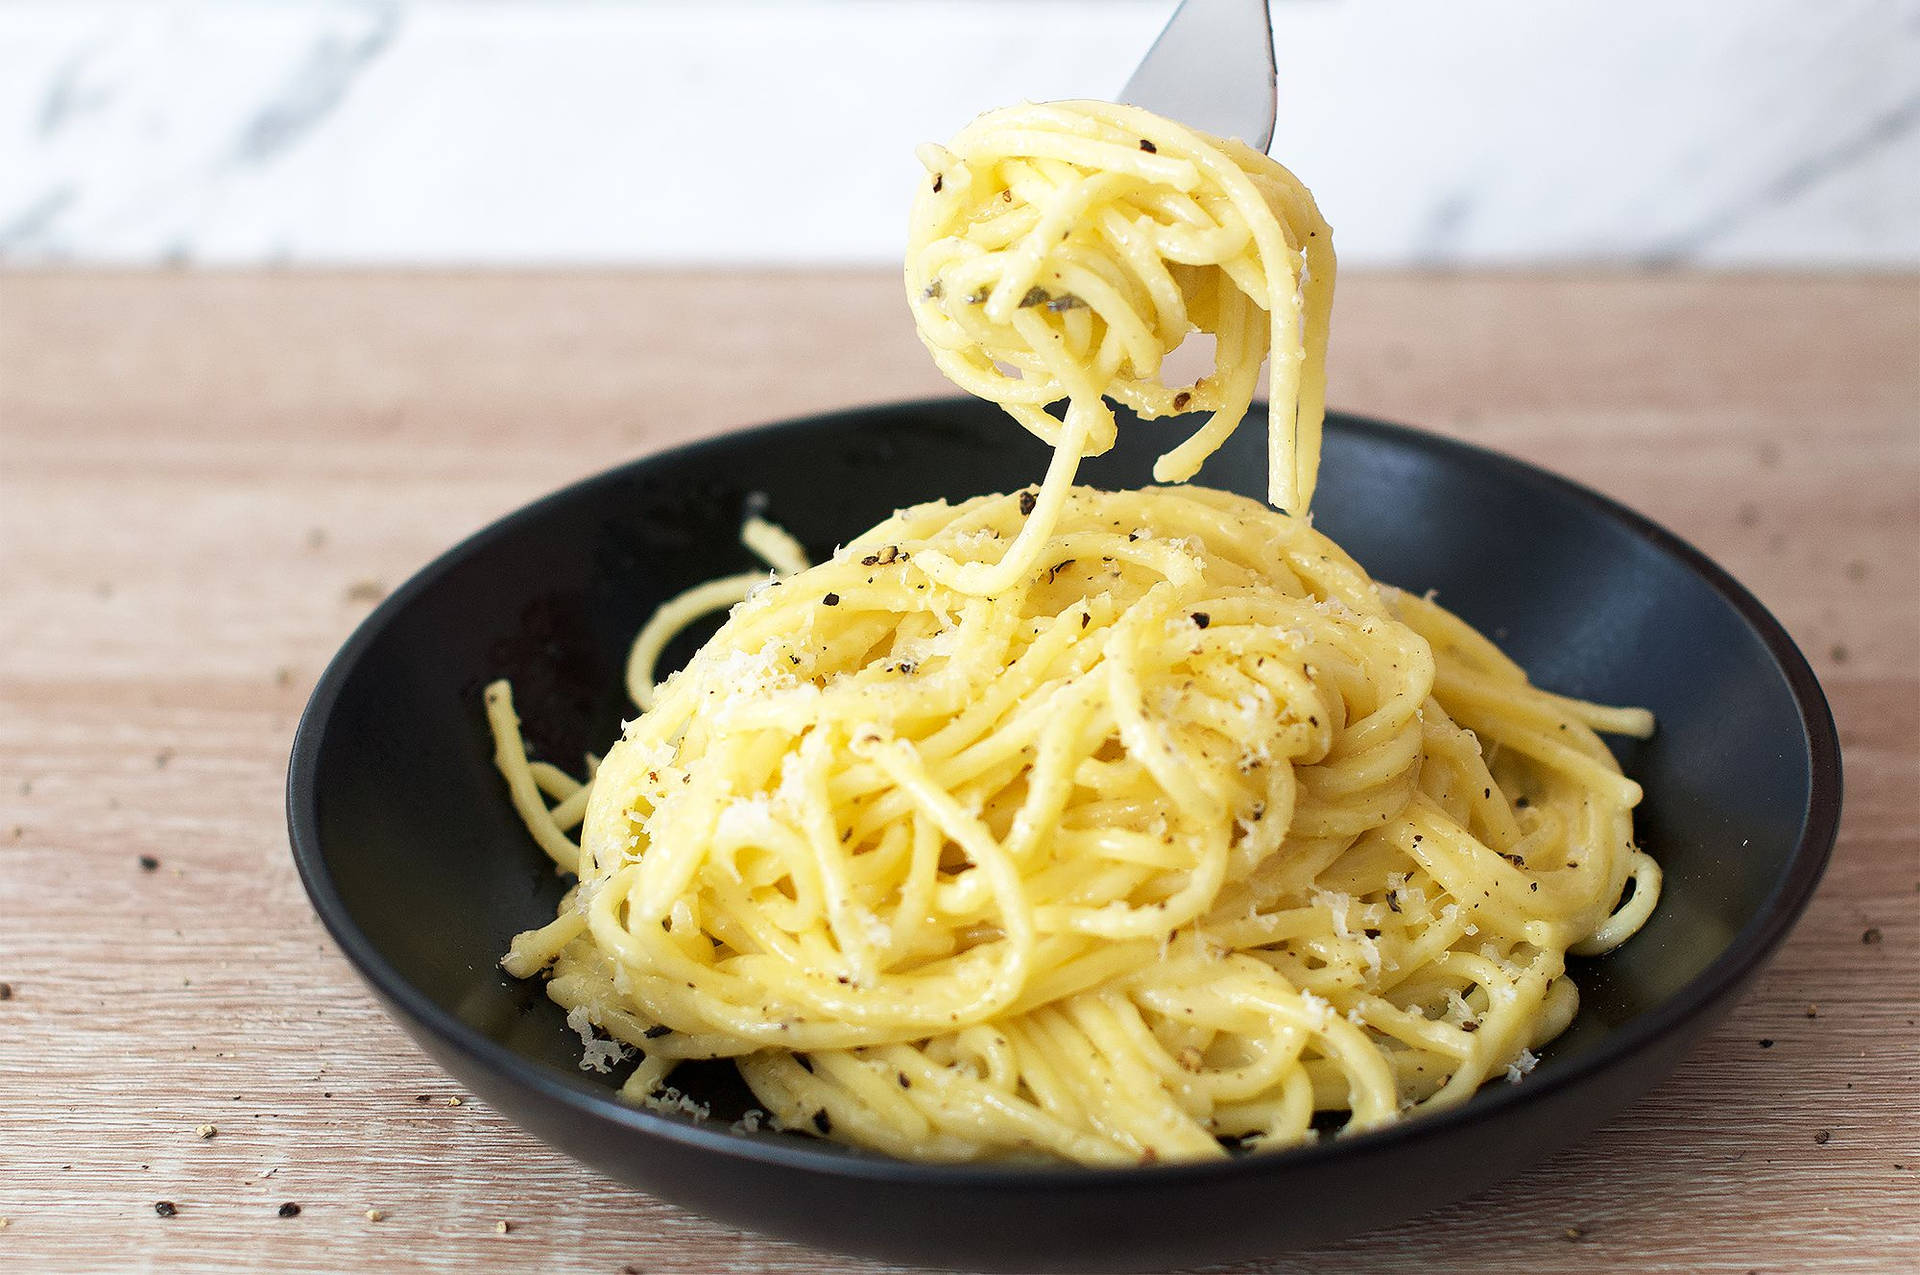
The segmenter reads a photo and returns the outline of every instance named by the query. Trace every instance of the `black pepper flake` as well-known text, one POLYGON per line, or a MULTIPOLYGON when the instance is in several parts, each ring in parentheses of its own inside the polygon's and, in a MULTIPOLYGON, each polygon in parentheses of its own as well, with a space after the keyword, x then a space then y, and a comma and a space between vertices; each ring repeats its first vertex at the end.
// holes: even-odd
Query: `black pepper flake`
POLYGON ((1763 1049, 1769 1049, 1773 1047, 1776 1042, 1770 1038, 1763 1038, 1758 1041, 1759 1047, 1763 1049))
POLYGON ((1188 391, 1181 391, 1173 398, 1173 406, 1176 411, 1183 411, 1191 401, 1193 395, 1188 391))
POLYGON ((1019 303, 1019 308, 1031 308, 1049 303, 1052 299, 1051 295, 1041 287, 1033 286, 1026 292, 1019 303))
POLYGON ((1047 576, 1048 583, 1052 583, 1057 576, 1059 572, 1074 564, 1075 559, 1070 558, 1058 562, 1048 569, 1047 576))
POLYGON ((1147 153, 1157 153, 1157 146, 1149 140, 1140 138, 1139 145, 1140 150, 1147 153))
POLYGON ((1057 313, 1079 308, 1085 308, 1087 303, 1077 295, 1071 294, 1062 294, 1046 302, 1046 308, 1051 312, 1057 313))
POLYGON ((1872 945, 1882 943, 1884 935, 1879 927, 1870 927, 1862 933, 1861 939, 1862 945, 1872 945))
POLYGON ((839 605, 841 601, 840 595, 836 592, 830 592, 825 594, 822 600, 823 605, 831 607, 839 605))
POLYGON ((1080 620, 1080 627, 1084 629, 1089 626, 1091 618, 1090 613, 1082 612, 1080 620))
POLYGON ((1815 1134, 1813 1139, 1816 1144, 1823 1145, 1827 1144, 1832 1136, 1829 1130, 1820 1130, 1815 1134))
POLYGON ((291 1201, 280 1204, 276 1214, 282 1218, 289 1218, 301 1215, 302 1209, 300 1204, 291 1201))
POLYGON ((1477 1032, 1482 1024, 1475 1020, 1468 1020, 1460 1023, 1460 1030, 1468 1033, 1477 1032))
POLYGON ((830 1135, 832 1128, 832 1120, 826 1109, 819 1109, 813 1115, 812 1122, 817 1131, 823 1136, 830 1135))
POLYGON ((937 172, 933 175, 931 188, 934 193, 939 193, 943 188, 943 174, 937 172))
POLYGON ((991 294, 991 290, 986 287, 981 287, 969 294, 963 299, 969 304, 983 304, 991 294))
POLYGON ((938 299, 944 294, 944 286, 941 280, 936 279, 925 287, 922 292, 922 298, 929 300, 938 299))
POLYGON ((672 1029, 662 1024, 655 1024, 644 1029, 643 1036, 648 1039, 657 1039, 671 1034, 672 1029))
POLYGON ((0 1001, 6 1001, 12 999, 14 992, 13 986, 9 983, 4 982, 0 982, 0 1001))
POLYGON ((1382 931, 1376 928, 1367 928, 1362 931, 1367 939, 1378 939, 1381 935, 1382 931))
POLYGON ((1389 890, 1386 896, 1386 901, 1391 911, 1397 914, 1403 910, 1399 901, 1397 891, 1389 890))
POLYGON ((178 1207, 174 1202, 167 1200, 155 1201, 153 1207, 154 1211, 159 1217, 168 1218, 176 1216, 178 1212, 178 1207))
POLYGON ((138 859, 139 866, 144 872, 155 872, 160 866, 160 861, 153 855, 141 855, 138 859))
POLYGON ((1527 865, 1524 857, 1516 853, 1503 853, 1499 856, 1516 866, 1524 869, 1527 865))
POLYGON ((1037 502, 1037 497, 1035 493, 1030 491, 1022 491, 1019 495, 1018 504, 1020 513, 1024 516, 1031 514, 1036 506, 1037 502))
POLYGON ((1513 804, 1516 809, 1524 809, 1529 807, 1531 803, 1528 797, 1523 795, 1518 797, 1514 800, 1513 804))
POLYGON ((1191 616, 1193 623, 1199 628, 1204 630, 1210 626, 1210 614, 1203 612, 1194 612, 1191 616))

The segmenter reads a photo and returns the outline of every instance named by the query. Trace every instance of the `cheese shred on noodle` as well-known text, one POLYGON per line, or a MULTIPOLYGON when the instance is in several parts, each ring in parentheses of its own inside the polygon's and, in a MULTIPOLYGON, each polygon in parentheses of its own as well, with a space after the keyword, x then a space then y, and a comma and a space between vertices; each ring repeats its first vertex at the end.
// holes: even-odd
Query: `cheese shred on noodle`
POLYGON ((924 157, 930 173, 915 210, 907 278, 922 336, 947 374, 1056 445, 1055 462, 1037 489, 904 509, 816 566, 777 527, 752 519, 743 537, 775 574, 745 573, 698 586, 663 606, 634 643, 628 683, 642 710, 584 784, 527 755, 507 684, 485 692, 498 765, 529 831, 575 884, 550 923, 516 937, 504 967, 546 985, 588 1043, 586 1066, 637 1054, 622 1094, 665 1110, 693 1105, 667 1082, 682 1060, 732 1058, 775 1124, 918 1160, 1032 1156, 1095 1164, 1201 1158, 1312 1141, 1327 1112, 1354 1131, 1461 1102, 1491 1078, 1519 1079, 1578 1008, 1565 957, 1603 953, 1638 930, 1659 897, 1659 868, 1634 845, 1630 813, 1641 797, 1595 732, 1649 735, 1652 717, 1545 693, 1486 639, 1435 603, 1378 584, 1304 516, 1317 465, 1331 244, 1304 188, 1266 157, 1126 107, 1071 102, 993 113, 924 157), (1213 414, 1155 473, 1186 479, 1245 413, 1266 352, 1274 350, 1274 508, 1199 486, 1104 492, 1073 485, 1076 462, 1114 442, 1109 397, 1147 416, 1204 408, 1213 414), (1219 367, 1190 389, 1159 384, 1159 360, 1196 326, 1218 335, 1219 367), (655 685, 655 665, 669 638, 701 613, 732 605, 730 617, 684 668, 655 685))

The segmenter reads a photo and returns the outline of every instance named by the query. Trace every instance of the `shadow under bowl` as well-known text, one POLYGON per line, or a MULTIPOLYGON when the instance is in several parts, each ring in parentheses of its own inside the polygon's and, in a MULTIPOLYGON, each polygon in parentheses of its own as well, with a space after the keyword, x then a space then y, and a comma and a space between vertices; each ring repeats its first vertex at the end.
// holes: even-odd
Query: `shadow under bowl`
MULTIPOLYGON (((1829 710, 1807 663, 1775 620, 1726 573, 1671 534, 1607 499, 1511 458, 1404 428, 1339 414, 1329 418, 1316 521, 1379 579, 1438 597, 1519 660, 1538 685, 1587 699, 1652 708, 1658 734, 1620 746, 1622 764, 1646 788, 1636 830, 1665 871, 1664 899, 1645 929, 1616 953, 1572 964, 1581 1013, 1522 1084, 1493 1083, 1462 1107, 1371 1133, 1218 1162, 1115 1168, 910 1164, 792 1134, 729 1129, 752 1100, 728 1063, 684 1066, 674 1082, 714 1110, 705 1123, 632 1109, 614 1098, 615 1078, 581 1071, 579 1041, 537 983, 510 979, 496 965, 515 933, 550 920, 564 884, 520 826, 493 765, 480 692, 490 679, 510 678, 535 754, 569 766, 615 739, 627 705, 620 680, 628 644, 654 606, 692 583, 757 566, 737 541, 742 512, 753 501, 820 557, 905 504, 1020 488, 1042 472, 1048 452, 986 403, 957 399, 863 408, 736 433, 639 460, 569 487, 495 523, 431 563, 369 616, 322 676, 296 734, 287 809, 295 860, 320 918, 390 1013, 451 1075, 521 1126, 605 1173, 720 1220, 847 1252, 906 1262, 1003 1269, 1144 1269, 1260 1256, 1377 1227, 1474 1193, 1580 1137, 1658 1082, 1734 1001, 1802 912, 1833 846, 1840 805, 1840 758, 1829 710)), ((1114 452, 1083 465, 1080 482, 1111 488, 1143 485, 1180 426, 1124 420, 1114 452)), ((1197 481, 1259 497, 1264 483, 1264 421, 1256 416, 1209 461, 1197 481)), ((669 648, 669 666, 688 655, 710 625, 669 648)))

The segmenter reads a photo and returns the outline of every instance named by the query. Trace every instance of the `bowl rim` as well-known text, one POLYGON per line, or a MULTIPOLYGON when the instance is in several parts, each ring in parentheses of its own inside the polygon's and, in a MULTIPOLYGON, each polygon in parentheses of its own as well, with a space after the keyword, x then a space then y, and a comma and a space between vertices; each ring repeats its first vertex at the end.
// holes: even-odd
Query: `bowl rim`
POLYGON ((297 725, 287 771, 286 808, 292 856, 315 911, 350 964, 380 996, 469 1062, 583 1118, 609 1121, 635 1133, 770 1166, 850 1179, 949 1187, 1091 1188, 1203 1181, 1378 1152, 1494 1119, 1509 1109, 1546 1100, 1653 1046, 1719 1001, 1769 959, 1802 913, 1825 870, 1837 836, 1843 789, 1840 749, 1831 710, 1809 663, 1778 620, 1731 574, 1678 535, 1611 498, 1526 461, 1479 445, 1362 415, 1329 410, 1328 428, 1467 463, 1580 504, 1684 565, 1725 600, 1758 636, 1787 683, 1803 732, 1811 782, 1805 820, 1792 853, 1765 899, 1717 958, 1659 1004, 1617 1028, 1585 1053, 1517 1085, 1486 1085, 1461 1105, 1369 1131, 1246 1156, 1106 1167, 1002 1162, 925 1162, 897 1159, 857 1148, 737 1134, 727 1126, 676 1119, 622 1103, 613 1091, 557 1072, 464 1023, 403 976, 358 924, 326 865, 317 819, 317 774, 334 706, 355 668, 394 617, 470 555, 588 487, 663 461, 747 445, 762 437, 990 405, 965 396, 941 396, 830 410, 727 432, 638 456, 561 487, 490 522, 438 555, 378 605, 355 629, 320 676, 297 725))

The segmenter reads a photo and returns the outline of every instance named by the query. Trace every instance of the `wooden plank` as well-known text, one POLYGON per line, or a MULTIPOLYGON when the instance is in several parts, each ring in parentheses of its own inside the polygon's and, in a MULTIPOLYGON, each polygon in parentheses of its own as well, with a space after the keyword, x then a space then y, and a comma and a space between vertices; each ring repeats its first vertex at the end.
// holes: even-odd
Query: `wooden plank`
MULTIPOLYGON (((14 1269, 460 1269, 506 1263, 562 1272, 845 1269, 844 1260, 720 1227, 597 1178, 461 1095, 376 1009, 310 914, 286 853, 279 796, 287 745, 307 688, 373 598, 466 532, 559 483, 677 440, 850 403, 941 392, 889 274, 577 275, 0 274, 0 982, 1 1264, 14 1269)), ((1578 1147, 1485 1196, 1390 1230, 1247 1269, 1886 1270, 1920 1244, 1920 842, 1912 816, 1920 743, 1920 284, 1912 277, 1361 275, 1343 281, 1333 377, 1336 403, 1441 429, 1542 462, 1644 509, 1727 565, 1778 614, 1814 658, 1841 724, 1850 788, 1842 844, 1813 908, 1756 990, 1670 1082, 1578 1147)))

